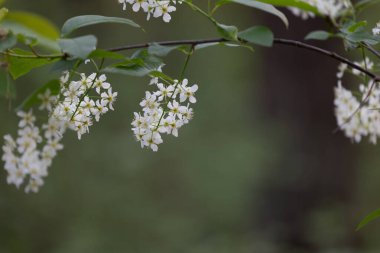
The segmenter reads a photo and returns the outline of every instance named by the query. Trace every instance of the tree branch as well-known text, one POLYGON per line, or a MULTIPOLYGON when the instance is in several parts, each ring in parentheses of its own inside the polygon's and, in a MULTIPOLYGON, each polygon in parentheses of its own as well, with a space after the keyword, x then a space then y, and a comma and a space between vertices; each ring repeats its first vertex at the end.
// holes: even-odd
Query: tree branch
MULTIPOLYGON (((334 59, 342 63, 346 64, 352 68, 357 70, 365 74, 370 77, 376 81, 380 81, 380 77, 373 73, 334 52, 330 51, 308 44, 298 41, 279 38, 274 38, 274 44, 279 44, 298 47, 298 48, 302 48, 307 50, 316 52, 334 59)), ((195 46, 203 44, 214 43, 229 42, 228 40, 221 38, 212 38, 214 39, 190 40, 165 41, 157 42, 157 44, 164 46, 189 45, 195 46)), ((142 43, 140 44, 129 45, 113 48, 107 49, 107 51, 117 52, 122 51, 136 49, 146 48, 150 46, 150 43, 142 43)))

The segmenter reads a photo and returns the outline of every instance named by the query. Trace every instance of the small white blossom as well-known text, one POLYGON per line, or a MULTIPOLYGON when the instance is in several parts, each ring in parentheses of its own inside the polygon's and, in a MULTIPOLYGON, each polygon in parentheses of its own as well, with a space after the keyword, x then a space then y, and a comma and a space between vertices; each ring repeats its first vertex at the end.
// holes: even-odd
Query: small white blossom
POLYGON ((42 95, 42 93, 37 96, 41 101, 41 105, 39 107, 40 110, 45 110, 45 109, 49 111, 49 113, 52 109, 53 103, 55 103, 57 101, 57 97, 52 95, 50 89, 46 89, 46 90, 42 95))
POLYGON ((373 35, 380 35, 380 22, 379 22, 375 25, 377 26, 372 29, 373 35))
POLYGON ((34 115, 33 114, 32 110, 31 110, 28 112, 19 111, 17 114, 21 119, 19 123, 19 127, 22 128, 28 125, 31 126, 33 126, 36 119, 34 115))

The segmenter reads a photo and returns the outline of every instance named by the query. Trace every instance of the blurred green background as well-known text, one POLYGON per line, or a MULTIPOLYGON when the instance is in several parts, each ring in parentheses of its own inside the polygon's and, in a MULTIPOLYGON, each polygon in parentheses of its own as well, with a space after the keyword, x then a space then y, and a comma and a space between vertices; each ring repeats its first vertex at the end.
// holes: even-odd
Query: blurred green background
MULTIPOLYGON (((194 120, 180 131, 180 138, 166 137, 157 154, 143 149, 134 141, 130 128, 133 112, 139 110, 139 102, 148 88, 149 79, 118 76, 109 77, 114 88, 119 94, 115 112, 109 113, 80 142, 72 132, 64 138, 65 149, 56 158, 44 185, 38 194, 27 194, 6 184, 6 172, 1 172, 0 195, 0 253, 43 252, 72 253, 95 252, 168 253, 243 253, 378 252, 380 224, 378 220, 356 233, 354 228, 364 215, 380 207, 380 163, 379 148, 366 143, 354 145, 340 133, 334 134, 333 91, 337 64, 333 60, 297 49, 277 46, 270 50, 258 47, 254 54, 243 48, 229 48, 220 46, 197 51, 191 60, 186 77, 200 87, 194 120)), ((183 5, 178 7, 170 24, 165 24, 160 20, 145 21, 145 14, 122 10, 116 0, 13 0, 9 0, 7 6, 11 10, 27 10, 46 16, 59 26, 70 17, 83 14, 97 14, 130 18, 144 26, 146 33, 120 25, 104 25, 83 29, 78 34, 95 33, 99 38, 101 48, 141 42, 177 39, 210 38, 217 35, 207 20, 183 5)), ((226 24, 234 24, 242 29, 259 24, 269 24, 279 37, 302 39, 307 32, 324 26, 323 21, 313 20, 304 22, 289 15, 291 25, 289 31, 275 18, 239 6, 227 5, 216 17, 226 24)), ((15 101, 0 100, 0 135, 16 133, 17 119, 13 109, 34 89, 57 75, 47 67, 18 80, 16 84, 18 95, 15 101)), ((174 53, 166 58, 165 72, 176 76, 184 62, 184 55, 174 53)), ((339 41, 319 45, 332 49, 340 48, 339 41)), ((198 0, 201 5, 207 1, 198 0)))

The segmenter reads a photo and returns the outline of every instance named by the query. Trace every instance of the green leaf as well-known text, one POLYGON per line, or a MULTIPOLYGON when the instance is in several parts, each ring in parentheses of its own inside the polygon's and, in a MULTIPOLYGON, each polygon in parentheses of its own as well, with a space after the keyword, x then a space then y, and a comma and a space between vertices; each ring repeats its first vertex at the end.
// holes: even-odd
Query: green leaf
POLYGON ((170 77, 162 72, 160 71, 154 70, 152 71, 148 74, 152 77, 157 77, 163 80, 169 81, 170 82, 174 82, 174 80, 170 77))
POLYGON ((136 52, 131 58, 126 61, 118 63, 104 69, 103 72, 108 73, 113 73, 126 75, 133 76, 137 76, 141 77, 149 74, 153 71, 157 70, 160 65, 162 65, 162 60, 150 54, 147 49, 143 49, 136 52))
POLYGON ((356 11, 356 12, 360 12, 369 7, 372 5, 380 3, 380 0, 364 0, 357 2, 354 6, 354 7, 356 11))
POLYGON ((258 9, 265 12, 269 13, 276 16, 280 18, 286 26, 287 28, 289 24, 287 19, 285 15, 280 11, 273 6, 273 5, 253 0, 219 0, 216 5, 217 6, 219 6, 228 3, 235 3, 240 4, 254 8, 258 9))
POLYGON ((211 42, 209 43, 199 44, 194 47, 194 50, 198 50, 215 46, 219 46, 236 47, 243 47, 249 49, 250 51, 254 51, 252 47, 251 46, 240 43, 241 42, 234 44, 235 43, 218 42, 211 42))
POLYGON ((359 224, 356 229, 357 231, 364 227, 365 226, 370 222, 380 217, 380 209, 379 209, 375 210, 375 211, 371 213, 362 220, 359 224))
POLYGON ((365 31, 360 31, 362 32, 358 32, 347 34, 345 36, 346 39, 351 42, 356 43, 364 42, 371 45, 375 45, 379 43, 380 41, 380 37, 376 36, 373 35, 365 31))
POLYGON ((318 31, 314 31, 309 33, 305 38, 305 40, 325 40, 329 39, 332 35, 331 33, 325 31, 319 30, 318 31))
POLYGON ((79 16, 71 18, 65 22, 61 30, 61 37, 65 37, 74 31, 78 29, 83 27, 97 24, 108 23, 112 23, 123 24, 138 28, 140 28, 140 26, 131 20, 123 18, 115 17, 109 17, 97 15, 82 15, 84 16, 79 16))
POLYGON ((14 32, 9 31, 8 34, 7 34, 2 37, 0 37, 0 52, 4 52, 4 51, 13 47, 17 44, 17 37, 12 33, 14 32))
POLYGON ((216 23, 217 27, 217 30, 220 35, 224 38, 228 40, 237 41, 238 39, 238 28, 234 26, 230 26, 222 24, 216 23))
POLYGON ((206 48, 220 45, 220 43, 218 42, 212 42, 208 43, 205 43, 196 45, 194 48, 194 50, 198 50, 206 48))
POLYGON ((153 70, 144 66, 145 65, 134 63, 123 63, 125 64, 120 64, 113 66, 108 67, 102 70, 102 72, 107 73, 120 74, 124 75, 141 77, 149 74, 153 70))
POLYGON ((91 54, 87 57, 90 58, 101 58, 118 59, 123 59, 127 58, 123 55, 118 53, 108 51, 101 49, 97 49, 90 53, 91 54))
POLYGON ((274 36, 272 32, 268 27, 262 26, 255 26, 243 31, 238 34, 239 38, 251 43, 263 46, 271 47, 273 44, 274 36))
POLYGON ((348 30, 347 28, 348 32, 352 33, 357 31, 357 30, 362 28, 366 26, 367 25, 367 21, 363 20, 365 21, 361 21, 354 24, 349 27, 348 26, 348 30))
POLYGON ((281 7, 295 7, 302 10, 307 11, 313 12, 314 13, 318 13, 318 12, 317 8, 303 1, 297 0, 257 0, 257 1, 265 3, 270 4, 281 7))
POLYGON ((71 39, 60 39, 58 43, 61 48, 62 52, 66 53, 67 54, 72 58, 86 59, 90 53, 96 49, 97 42, 97 38, 95 36, 91 35, 86 35, 88 36, 83 36, 71 39))
POLYGON ((375 45, 379 43, 380 41, 380 36, 376 36, 368 32, 363 28, 365 23, 363 22, 359 22, 359 24, 351 21, 347 21, 349 22, 344 23, 341 29, 340 30, 341 33, 337 34, 337 36, 343 38, 344 40, 345 45, 346 49, 351 49, 359 47, 361 43, 365 43, 371 45, 375 45))
POLYGON ((175 50, 177 50, 183 48, 183 46, 163 46, 157 43, 151 43, 148 48, 148 53, 152 55, 163 57, 168 55, 171 52, 175 50))
POLYGON ((23 56, 32 56, 29 58, 25 58, 13 56, 8 56, 9 71, 13 78, 16 79, 23 75, 27 74, 27 73, 36 68, 55 62, 57 59, 42 58, 32 57, 35 56, 31 53, 20 49, 14 49, 13 48, 12 53, 23 56))
POLYGON ((17 107, 17 110, 27 110, 35 105, 37 105, 41 104, 41 100, 38 97, 39 94, 43 94, 48 89, 50 89, 51 93, 51 95, 58 95, 60 91, 60 84, 59 80, 52 80, 40 87, 36 90, 28 97, 23 101, 21 105, 17 107))
POLYGON ((82 60, 74 59, 70 60, 64 59, 60 59, 60 60, 56 62, 52 65, 51 70, 53 72, 59 72, 60 75, 63 71, 69 71, 73 69, 78 62, 82 60))
POLYGON ((48 20, 43 17, 31 13, 25 12, 10 12, 1 22, 1 26, 8 29, 12 30, 16 35, 23 34, 24 36, 36 38, 38 41, 37 45, 56 51, 60 50, 56 41, 59 37, 59 32, 56 26, 48 20))
POLYGON ((8 99, 15 98, 16 94, 16 90, 14 84, 13 84, 9 75, 5 69, 0 69, 0 96, 4 97, 8 99))

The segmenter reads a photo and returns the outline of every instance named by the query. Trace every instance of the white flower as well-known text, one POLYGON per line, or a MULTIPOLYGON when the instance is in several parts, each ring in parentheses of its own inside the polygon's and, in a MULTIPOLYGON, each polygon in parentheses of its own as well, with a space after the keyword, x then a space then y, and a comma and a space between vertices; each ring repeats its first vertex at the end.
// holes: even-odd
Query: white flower
MULTIPOLYGON (((180 94, 180 102, 183 102, 187 100, 187 99, 192 103, 196 103, 196 99, 194 95, 195 93, 198 89, 198 85, 194 84, 193 86, 189 87, 183 87, 180 94)), ((183 82, 185 81, 184 79, 183 82)))
POLYGON ((14 184, 18 189, 23 182, 26 174, 27 173, 23 170, 19 169, 15 169, 15 170, 8 171, 7 183, 10 184, 14 184))
POLYGON ((132 7, 132 8, 134 12, 138 12, 140 9, 141 7, 146 13, 148 10, 149 5, 147 0, 135 0, 135 2, 132 7))
POLYGON ((173 102, 169 102, 167 106, 169 110, 169 112, 172 116, 176 116, 181 117, 182 113, 183 111, 184 113, 185 108, 184 106, 180 106, 180 104, 176 101, 174 100, 173 102))
POLYGON ((338 66, 338 70, 339 70, 337 74, 337 78, 340 79, 342 78, 344 74, 348 67, 348 65, 344 63, 342 63, 338 66))
POLYGON ((160 134, 157 132, 148 132, 148 133, 144 135, 143 140, 144 145, 149 147, 155 152, 159 151, 158 150, 158 145, 162 143, 163 141, 160 134))
POLYGON ((144 99, 140 102, 140 106, 143 107, 143 111, 148 113, 152 113, 153 112, 159 107, 159 103, 157 102, 157 98, 155 94, 147 91, 144 99))
POLYGON ((63 86, 64 85, 68 82, 70 77, 70 73, 68 71, 64 71, 61 76, 59 80, 61 85, 63 86))
POLYGON ((34 178, 30 180, 28 185, 26 186, 25 191, 27 193, 31 192, 38 193, 39 189, 43 184, 44 183, 42 179, 37 177, 38 178, 34 178))
POLYGON ((107 102, 103 100, 102 101, 98 100, 96 102, 96 106, 91 109, 91 112, 93 116, 94 116, 96 121, 98 122, 100 118, 100 116, 108 112, 108 108, 105 106, 107 106, 107 102))
POLYGON ((107 79, 105 75, 104 74, 102 75, 98 78, 95 81, 95 83, 96 91, 99 95, 100 93, 101 88, 105 89, 109 89, 111 85, 109 84, 111 83, 106 82, 106 78, 107 79))
POLYGON ((41 101, 41 105, 39 107, 40 110, 44 110, 45 109, 49 111, 53 110, 52 109, 52 105, 56 100, 57 99, 56 97, 51 95, 51 91, 50 89, 46 89, 46 90, 42 95, 42 93, 37 96, 41 101))
POLYGON ((176 7, 168 5, 170 4, 170 1, 158 1, 158 8, 157 6, 153 15, 155 18, 163 16, 164 23, 165 22, 170 22, 171 18, 170 13, 175 11, 176 9, 176 7))
POLYGON ((31 110, 28 112, 19 111, 17 114, 21 119, 21 121, 19 123, 19 127, 21 128, 27 126, 27 125, 32 126, 34 123, 36 119, 34 115, 33 114, 32 110, 31 110))
POLYGON ((189 108, 189 104, 188 106, 183 108, 182 115, 182 120, 184 124, 186 124, 192 119, 194 115, 193 110, 192 108, 189 108))
POLYGON ((112 92, 112 88, 111 87, 109 88, 107 93, 105 92, 104 92, 101 94, 102 100, 103 101, 107 102, 109 107, 109 109, 114 110, 113 105, 113 104, 116 100, 118 93, 116 92, 112 92))
POLYGON ((80 85, 83 90, 87 90, 88 89, 92 87, 90 86, 92 86, 94 82, 96 77, 96 73, 90 74, 92 75, 86 76, 83 72, 81 75, 81 80, 79 82, 80 85))
POLYGON ((172 95, 174 90, 174 86, 172 85, 170 85, 166 87, 161 83, 158 83, 157 86, 160 89, 154 94, 158 97, 158 101, 162 101, 163 99, 170 98, 172 95))

